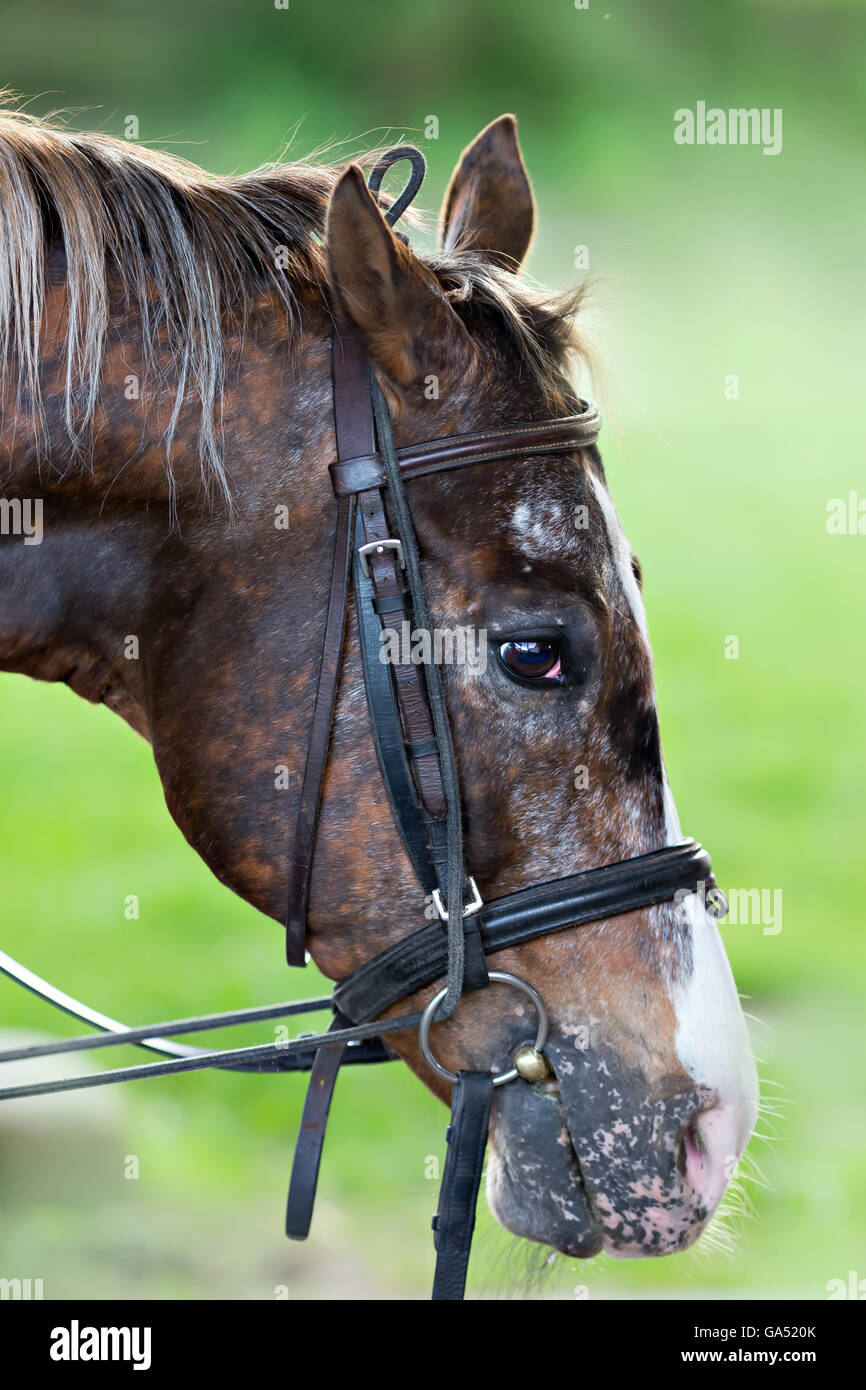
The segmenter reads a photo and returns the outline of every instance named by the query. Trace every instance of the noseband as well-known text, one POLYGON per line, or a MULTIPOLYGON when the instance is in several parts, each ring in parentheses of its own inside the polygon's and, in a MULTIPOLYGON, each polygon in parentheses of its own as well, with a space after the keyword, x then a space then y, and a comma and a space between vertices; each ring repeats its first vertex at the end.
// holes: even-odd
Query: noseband
MULTIPOLYGON (((397 450, 387 405, 351 326, 338 322, 333 333, 332 358, 336 459, 328 470, 337 504, 330 590, 306 762, 290 857, 285 949, 289 965, 305 965, 308 900, 323 780, 329 753, 350 579, 355 592, 364 683, 372 737, 393 820, 424 898, 435 904, 437 920, 415 927, 337 984, 333 996, 130 1028, 78 1002, 0 951, 0 969, 53 1005, 100 1030, 96 1035, 0 1052, 0 1063, 133 1042, 168 1059, 70 1079, 0 1089, 0 1101, 210 1067, 242 1071, 310 1070, 310 1083, 295 1153, 287 1211, 286 1234, 301 1240, 310 1228, 325 1128, 339 1066, 393 1059, 382 1037, 418 1027, 420 1051, 434 1072, 453 1085, 447 1156, 434 1228, 437 1254, 433 1299, 462 1299, 494 1087, 540 1079, 549 1020, 542 999, 532 987, 514 975, 488 968, 488 956, 539 937, 663 903, 712 880, 709 855, 693 840, 540 884, 483 903, 464 856, 460 784, 439 666, 380 661, 381 635, 408 620, 414 629, 432 630, 405 481, 486 462, 582 450, 595 444, 601 427, 597 408, 585 402, 577 415, 428 441, 397 450), (530 998, 536 1018, 534 1037, 523 1040, 508 1071, 447 1071, 431 1049, 431 1026, 452 1015, 463 994, 491 986, 504 984, 530 998), (279 1043, 213 1052, 169 1040, 185 1033, 327 1008, 333 1009, 329 1032, 279 1043), (383 1019, 382 1015, 426 986, 445 980, 424 1011, 383 1019)), ((386 153, 369 178, 376 193, 388 168, 406 158, 413 168, 407 187, 385 215, 392 226, 420 187, 426 165, 419 151, 404 145, 386 153)))

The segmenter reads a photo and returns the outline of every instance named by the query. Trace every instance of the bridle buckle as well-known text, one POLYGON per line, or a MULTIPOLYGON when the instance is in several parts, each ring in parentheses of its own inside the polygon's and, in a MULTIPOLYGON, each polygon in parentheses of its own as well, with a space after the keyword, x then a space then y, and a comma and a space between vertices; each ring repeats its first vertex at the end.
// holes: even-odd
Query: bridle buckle
MULTIPOLYGON (((474 877, 468 875, 468 882, 472 895, 470 902, 464 906, 462 915, 464 918, 473 915, 480 910, 483 905, 483 901, 481 897, 474 877)), ((440 890, 435 888, 431 895, 441 921, 448 922, 448 912, 443 902, 440 890)))
POLYGON ((371 579, 369 560, 370 554, 384 554, 387 549, 393 551, 400 568, 405 570, 405 563, 402 542, 394 537, 381 540, 370 542, 358 548, 358 553, 361 569, 366 578, 371 579))

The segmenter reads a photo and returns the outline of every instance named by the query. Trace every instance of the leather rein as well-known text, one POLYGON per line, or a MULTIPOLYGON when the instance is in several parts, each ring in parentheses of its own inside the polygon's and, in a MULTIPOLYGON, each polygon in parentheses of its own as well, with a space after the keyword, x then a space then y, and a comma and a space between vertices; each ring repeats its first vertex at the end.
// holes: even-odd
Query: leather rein
MULTIPOLYGON (((538 1078, 549 1023, 543 1001, 532 987, 514 975, 488 968, 488 956, 538 937, 662 903, 712 880, 710 857, 693 839, 483 902, 464 860, 460 784, 440 672, 435 663, 381 662, 381 634, 409 621, 415 629, 432 630, 405 481, 484 462, 577 451, 594 445, 601 429, 597 408, 587 402, 572 416, 395 447, 388 407, 352 328, 342 322, 333 330, 332 357, 336 458, 328 470, 337 507, 329 596, 306 761, 290 856, 285 950, 289 965, 305 965, 308 903, 323 781, 329 753, 350 582, 354 588, 367 707, 382 780, 398 833, 424 896, 435 904, 437 919, 408 932, 337 984, 331 996, 129 1027, 75 1000, 0 951, 0 970, 44 1000, 101 1031, 82 1037, 0 1051, 2 1063, 131 1043, 161 1055, 161 1060, 89 1075, 0 1088, 0 1101, 209 1068, 246 1071, 310 1071, 310 1082, 294 1157, 286 1219, 287 1235, 302 1240, 309 1232, 328 1113, 340 1066, 394 1059, 383 1038, 418 1028, 421 1053, 434 1071, 453 1085, 447 1156, 434 1228, 437 1255, 433 1298, 462 1299, 494 1087, 538 1078), (510 1069, 496 1076, 490 1071, 446 1071, 430 1047, 430 1026, 452 1014, 464 993, 485 988, 501 983, 527 995, 536 1013, 536 1034, 510 1069), (170 1040, 188 1033, 331 1008, 332 1020, 328 1032, 254 1047, 208 1050, 170 1040), (382 1019, 383 1014, 424 987, 445 980, 424 1010, 382 1019)), ((390 166, 407 158, 413 169, 407 186, 384 215, 392 226, 414 196, 425 174, 424 158, 413 146, 399 146, 385 154, 369 178, 375 193, 390 166)))

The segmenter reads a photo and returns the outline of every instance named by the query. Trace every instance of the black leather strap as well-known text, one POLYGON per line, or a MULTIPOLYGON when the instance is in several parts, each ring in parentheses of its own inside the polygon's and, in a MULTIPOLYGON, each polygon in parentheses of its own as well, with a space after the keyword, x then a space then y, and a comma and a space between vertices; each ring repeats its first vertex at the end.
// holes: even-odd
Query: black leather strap
MULTIPOLYGON (((710 856, 691 838, 675 846, 528 888, 487 902, 480 912, 466 922, 478 927, 484 952, 489 954, 568 927, 576 927, 673 899, 677 890, 694 891, 700 880, 713 885, 710 856)), ((379 1017, 390 1007, 444 975, 447 967, 447 938, 445 925, 437 921, 409 934, 352 973, 335 987, 334 1001, 344 1015, 356 1023, 379 1017)))
MULTIPOLYGON (((239 1062, 233 1065, 226 1064, 222 1069, 254 1073, 271 1072, 298 1072, 311 1073, 320 1050, 312 1046, 309 1052, 291 1053, 281 1059, 278 1053, 271 1059, 248 1063, 239 1062)), ((396 1060, 397 1056, 379 1038, 369 1038, 356 1043, 347 1043, 341 1065, 364 1065, 396 1060)))
MULTIPOLYGON (((407 717, 407 701, 401 698, 405 737, 413 743, 435 736, 438 752, 437 756, 422 755, 412 760, 412 771, 418 785, 421 804, 435 822, 444 817, 446 829, 446 862, 442 887, 447 910, 447 988, 441 1004, 441 1018, 452 1013, 464 988, 481 988, 488 983, 486 966, 476 933, 465 934, 463 906, 467 887, 463 834, 463 808, 458 767, 441 673, 435 659, 424 664, 426 698, 424 702, 425 721, 407 717), (441 793, 440 810, 432 803, 427 787, 430 766, 436 773, 437 790, 441 793)), ((388 403, 376 378, 371 381, 371 399, 379 451, 389 485, 389 499, 401 540, 406 586, 411 595, 413 617, 420 630, 430 633, 433 628, 422 572, 421 555, 410 506, 403 483, 388 403)), ((399 666, 394 667, 398 688, 402 685, 399 666)), ((408 670, 416 669, 410 661, 408 670)))
POLYGON ((441 1186, 438 1210, 433 1219, 434 1240, 437 1256, 432 1296, 434 1301, 460 1301, 463 1297, 488 1131, 493 1089, 493 1075, 489 1072, 458 1071, 452 1095, 451 1121, 446 1133, 448 1148, 441 1186))
MULTIPOLYGON (((313 1063, 294 1155, 286 1213, 286 1236, 302 1241, 308 1236, 312 1218, 323 1146, 331 1102, 338 1073, 346 1053, 346 1045, 318 1048, 313 1063)), ((337 1013, 328 1031, 335 1031, 346 1026, 346 1020, 337 1013)))
MULTIPOLYGON (((430 895, 438 886, 438 878, 430 854, 424 815, 418 801, 415 783, 407 762, 404 739, 390 667, 380 660, 382 626, 373 605, 374 595, 373 584, 363 571, 358 552, 365 535, 359 515, 356 521, 353 575, 368 714, 382 779, 397 829, 424 893, 430 895)), ((429 752, 435 752, 435 742, 431 741, 429 752)))

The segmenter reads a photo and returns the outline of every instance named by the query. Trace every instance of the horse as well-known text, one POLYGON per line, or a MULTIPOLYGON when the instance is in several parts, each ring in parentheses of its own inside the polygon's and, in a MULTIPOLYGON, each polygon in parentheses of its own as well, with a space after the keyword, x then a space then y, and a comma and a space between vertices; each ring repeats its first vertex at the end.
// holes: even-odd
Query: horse
MULTIPOLYGON (((66 684, 87 700, 107 705, 150 743, 170 815, 219 881, 278 924, 286 917, 287 851, 298 816, 328 596, 335 518, 328 468, 336 453, 330 350, 336 321, 351 326, 389 410, 397 447, 580 411, 574 368, 591 360, 579 291, 555 294, 536 288, 523 269, 536 224, 535 200, 511 115, 492 121, 461 154, 444 197, 437 250, 423 255, 392 230, 358 163, 277 163, 243 176, 216 177, 173 155, 7 109, 0 113, 0 489, 0 670, 66 684), (10 524, 38 508, 40 527, 10 524)), ((482 900, 678 843, 681 833, 663 759, 640 567, 617 518, 596 443, 564 452, 534 451, 406 481, 435 631, 473 633, 476 658, 441 663, 462 792, 464 850, 482 900)), ((572 1257, 660 1255, 688 1248, 710 1223, 756 1123, 757 1077, 741 1008, 715 916, 696 892, 508 947, 496 960, 543 996, 550 1022, 545 1071, 494 1094, 486 1191, 494 1217, 509 1231, 572 1257)), ((425 921, 425 904, 381 789, 364 696, 355 601, 351 596, 309 884, 306 947, 323 974, 338 982, 425 921)), ((519 998, 479 989, 437 1027, 436 1054, 451 1071, 496 1067, 512 1052, 526 1009, 519 998)), ((443 1102, 450 1088, 425 1060, 416 1035, 392 1033, 388 1045, 443 1102)), ((406 1002, 421 1010, 439 985, 428 985, 406 1002)))

